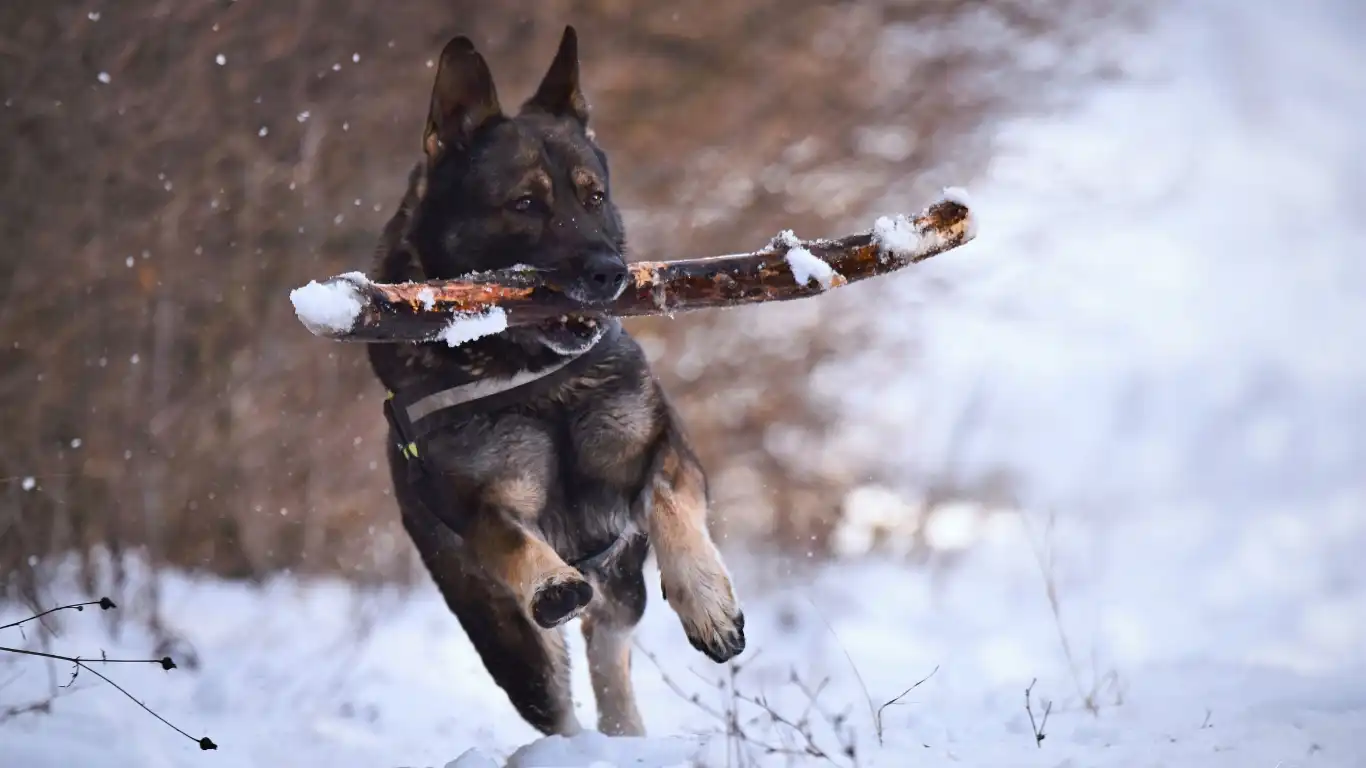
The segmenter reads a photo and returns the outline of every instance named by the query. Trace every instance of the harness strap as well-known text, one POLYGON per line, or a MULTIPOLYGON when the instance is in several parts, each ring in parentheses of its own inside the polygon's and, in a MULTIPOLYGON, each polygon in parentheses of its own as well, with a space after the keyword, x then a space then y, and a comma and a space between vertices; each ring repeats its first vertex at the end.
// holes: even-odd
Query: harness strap
POLYGON ((537 371, 520 371, 511 377, 503 379, 481 379, 439 391, 417 399, 405 405, 404 409, 409 419, 418 421, 433 413, 498 395, 549 377, 581 358, 583 354, 567 358, 545 369, 537 371))
MULTIPOLYGON (((490 398, 511 403, 521 397, 534 385, 546 387, 571 376, 592 361, 592 353, 617 337, 621 329, 620 322, 611 322, 602 336, 584 351, 537 371, 521 371, 511 377, 500 379, 480 379, 432 392, 417 390, 387 392, 383 408, 386 419, 398 439, 397 446, 406 460, 409 480, 422 507, 463 539, 468 530, 469 520, 457 515, 444 503, 440 486, 424 459, 421 445, 429 435, 440 428, 439 420, 430 417, 478 402, 488 405, 490 398)), ((633 534, 623 533, 598 551, 566 563, 579 570, 598 569, 614 559, 628 544, 633 534)))
POLYGON ((394 406, 393 397, 391 392, 384 402, 384 413, 391 428, 398 436, 398 447, 404 456, 409 482, 416 494, 419 505, 463 539, 468 532, 469 521, 451 513, 449 506, 443 503, 440 488, 425 463, 419 457, 416 439, 413 435, 411 422, 399 415, 403 412, 394 406))
POLYGON ((596 342, 585 350, 534 371, 521 371, 509 377, 477 379, 435 389, 431 387, 414 387, 388 394, 408 426, 405 454, 415 454, 428 436, 457 419, 459 410, 477 403, 484 408, 496 408, 524 401, 530 392, 546 390, 576 375, 598 358, 595 352, 607 348, 621 333, 620 321, 611 321, 596 342))

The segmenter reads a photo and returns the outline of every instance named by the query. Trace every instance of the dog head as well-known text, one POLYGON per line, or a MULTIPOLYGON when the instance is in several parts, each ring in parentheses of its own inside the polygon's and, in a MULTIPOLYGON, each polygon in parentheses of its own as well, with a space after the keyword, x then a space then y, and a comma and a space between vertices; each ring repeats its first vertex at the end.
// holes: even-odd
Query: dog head
POLYGON ((590 306, 616 299, 627 283, 623 225, 611 198, 607 160, 588 128, 588 106, 580 87, 577 36, 573 27, 566 28, 556 56, 534 95, 512 116, 503 113, 489 68, 468 37, 456 37, 442 49, 422 144, 427 160, 426 187, 411 234, 427 279, 450 279, 469 272, 525 265, 542 271, 550 282, 575 300, 590 306))

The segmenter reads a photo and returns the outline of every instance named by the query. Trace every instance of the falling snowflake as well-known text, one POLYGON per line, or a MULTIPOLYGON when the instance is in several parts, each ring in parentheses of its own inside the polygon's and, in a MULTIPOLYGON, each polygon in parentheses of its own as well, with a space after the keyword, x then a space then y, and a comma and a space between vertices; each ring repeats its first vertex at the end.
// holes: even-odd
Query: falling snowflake
POLYGON ((101 71, 103 72, 98 73, 97 78, 98 81, 104 84, 109 84, 112 79, 108 72, 101 71))

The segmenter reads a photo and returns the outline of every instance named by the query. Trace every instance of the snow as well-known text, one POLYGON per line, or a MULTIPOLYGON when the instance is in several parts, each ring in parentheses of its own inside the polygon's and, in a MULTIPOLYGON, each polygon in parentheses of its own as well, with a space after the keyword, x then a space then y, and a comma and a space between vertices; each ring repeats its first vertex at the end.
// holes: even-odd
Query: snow
MULTIPOLYGON (((850 520, 836 534, 842 559, 830 564, 768 560, 725 546, 745 606, 749 647, 739 660, 736 696, 759 697, 791 721, 810 704, 790 675, 821 687, 819 709, 845 717, 839 730, 814 714, 812 735, 833 759, 794 760, 747 746, 757 765, 843 765, 840 730, 850 730, 862 766, 1361 768, 1366 757, 1366 493, 1366 366, 1359 353, 1365 294, 1366 86, 1361 13, 1352 3, 1312 0, 1286 15, 1278 3, 1217 0, 1175 8, 1133 60, 1139 80, 1105 86, 1074 115, 1020 122, 1001 133, 1002 157, 974 186, 973 207, 990 216, 977 241, 886 284, 916 308, 919 357, 908 365, 884 351, 907 346, 900 321, 868 339, 870 355, 812 375, 813 384, 839 395, 842 420, 815 458, 850 457, 860 468, 894 460, 891 484, 865 486, 845 500, 850 520), (1004 466, 1021 482, 1013 506, 957 498, 926 519, 916 487, 931 469, 967 481, 1004 466), (1023 694, 1033 680, 1034 713, 1052 701, 1044 742, 1035 744, 1023 694), (892 559, 919 537, 929 552, 914 565, 892 559), (929 300, 916 293, 922 282, 952 285, 929 300), (923 678, 899 703, 876 710, 923 678), (968 429, 960 421, 982 400, 968 429)), ((651 572, 633 674, 649 739, 610 742, 593 734, 543 739, 516 717, 428 580, 411 595, 282 577, 259 588, 170 574, 162 583, 162 615, 201 661, 197 669, 112 668, 107 673, 175 724, 221 745, 209 756, 85 674, 46 714, 0 723, 0 766, 188 766, 325 765, 330 767, 676 766, 684 754, 731 766, 723 718, 734 705, 751 741, 795 746, 797 734, 730 694, 730 668, 710 663, 688 645, 651 572)), ((98 613, 63 616, 57 651, 140 655, 154 646, 142 629, 105 633, 98 613)), ((0 706, 27 702, 49 691, 45 662, 0 656, 0 706)), ((595 718, 577 620, 566 627, 580 722, 595 718)), ((48 590, 55 599, 89 597, 75 580, 48 590)), ((889 217, 883 231, 889 245, 910 234, 889 217)), ((37 640, 0 632, 0 645, 37 640)), ((924 202, 914 194, 888 207, 924 202)))
MULTIPOLYGON (((741 656, 736 691, 795 721, 810 703, 790 675, 822 688, 815 701, 825 713, 844 713, 851 735, 841 738, 822 716, 813 718, 813 738, 828 751, 852 740, 864 765, 897 768, 912 754, 917 764, 979 766, 1200 766, 1231 768, 1250 765, 1359 766, 1366 746, 1366 597, 1359 554, 1366 542, 1365 496, 1355 494, 1330 507, 1289 510, 1274 524, 1247 520, 1215 506, 1173 505, 1108 526, 1061 515, 1051 528, 1038 510, 999 510, 961 515, 944 553, 958 558, 951 567, 925 568, 875 558, 821 565, 760 561, 731 546, 725 549, 745 605, 750 648, 741 656), (1043 746, 1034 746, 1022 693, 1035 677, 1035 708, 1053 702, 1043 746), (928 676, 916 689, 881 713, 882 745, 870 711, 928 676), (1086 712, 1080 701, 1093 691, 1098 713, 1086 712)), ((200 663, 171 671, 121 667, 106 672, 191 736, 209 735, 221 748, 212 757, 216 766, 321 765, 337 768, 461 765, 670 768, 697 754, 723 766, 728 745, 722 718, 734 706, 751 741, 782 745, 796 734, 729 694, 730 672, 694 652, 658 591, 658 574, 650 565, 647 614, 638 630, 634 675, 648 739, 610 740, 587 731, 573 738, 542 738, 517 718, 432 586, 424 581, 411 596, 387 589, 353 592, 339 584, 280 578, 259 587, 172 575, 161 580, 163 615, 200 663)), ((199 750, 104 686, 88 681, 58 699, 51 715, 20 718, 1 725, 0 764, 36 768, 97 764, 105 768, 202 766, 199 750)), ((140 629, 107 635, 98 614, 64 615, 55 649, 75 653, 134 656, 151 652, 153 640, 140 629)), ((48 678, 42 661, 0 658, 5 703, 44 697, 48 678)), ((595 716, 577 619, 566 627, 580 720, 589 725, 595 716)), ((87 597, 75 579, 52 593, 72 600, 87 597)), ((756 765, 788 765, 775 754, 756 765)))
POLYGON ((616 766, 656 766, 660 768, 691 768, 690 757, 697 750, 683 739, 657 739, 628 737, 610 738, 594 731, 586 731, 571 737, 553 736, 535 741, 516 750, 503 762, 495 759, 482 750, 472 748, 442 768, 573 768, 578 765, 587 768, 612 768, 616 766))
POLYGON ((804 247, 792 247, 785 254, 785 259, 794 276, 795 281, 800 285, 805 285, 814 280, 825 290, 830 289, 835 283, 837 276, 836 272, 824 261, 804 247))
MULTIPOLYGON (((943 236, 936 231, 917 227, 915 220, 903 213, 890 216, 881 216, 876 219, 871 232, 873 242, 878 248, 884 259, 889 255, 901 261, 912 260, 945 245, 943 236)), ((980 228, 979 218, 965 187, 951 187, 942 188, 941 200, 956 203, 969 209, 965 227, 966 240, 977 238, 980 228)))
POLYGON ((909 218, 903 214, 892 216, 882 216, 876 219, 872 232, 874 242, 881 252, 903 258, 910 258, 922 252, 924 247, 921 235, 909 218))
POLYGON ((968 208, 972 207, 970 195, 966 189, 961 187, 945 187, 942 191, 942 199, 949 202, 953 202, 968 208))
POLYGON ((355 286, 368 284, 368 278, 360 272, 350 272, 325 283, 311 281, 305 286, 292 290, 290 295, 296 314, 304 325, 315 333, 351 331, 363 307, 362 299, 355 286))
POLYGON ((791 230, 784 230, 771 240, 770 247, 781 246, 785 248, 785 260, 792 272, 795 282, 799 285, 805 285, 814 280, 819 284, 822 290, 827 290, 838 283, 843 283, 842 277, 834 269, 804 246, 791 230))
POLYGON ((966 235, 968 239, 975 239, 980 231, 980 219, 971 201, 970 195, 966 189, 962 187, 951 186, 943 188, 941 196, 943 200, 956 203, 970 210, 967 222, 966 235))
POLYGON ((436 338, 446 342, 449 346, 454 347, 485 336, 500 333, 508 328, 506 312, 500 307, 494 306, 483 312, 477 313, 457 313, 436 338))
MULTIPOLYGON (((1288 21, 1273 3, 1222 1, 1170 9, 1152 37, 1123 56, 1134 76, 1091 93, 1070 116, 1018 120, 997 136, 998 154, 984 177, 935 177, 936 183, 972 182, 974 211, 987 222, 976 241, 834 300, 885 307, 889 316, 915 318, 899 326, 869 321, 859 327, 867 354, 813 371, 812 384, 838 408, 836 430, 813 455, 870 473, 874 466, 914 487, 936 472, 950 472, 962 484, 1007 471, 1026 500, 1074 513, 1121 518, 1186 496, 1233 510, 1273 505, 1319 506, 1360 483, 1366 452, 1366 364, 1359 352, 1366 322, 1366 273, 1359 255, 1366 251, 1366 86, 1362 12, 1351 3, 1315 0, 1288 21)), ((887 211, 924 205, 925 192, 906 188, 878 205, 887 211)))
POLYGON ((794 280, 800 285, 805 285, 814 280, 818 283, 823 290, 828 290, 834 285, 840 276, 824 261, 803 247, 792 247, 785 254, 785 259, 794 276, 794 280))
POLYGON ((430 310, 434 308, 435 304, 435 296, 433 290, 429 287, 425 287, 420 289, 416 296, 419 302, 423 305, 425 309, 430 310))
MULTIPOLYGON (((897 214, 893 216, 881 216, 876 219, 871 233, 873 242, 884 257, 891 256, 901 261, 910 261, 946 245, 943 235, 934 229, 918 227, 914 219, 904 214, 897 214)), ((971 240, 977 237, 979 230, 978 217, 966 190, 960 187, 945 187, 940 200, 958 203, 969 209, 965 227, 966 240, 971 240)))
POLYGON ((594 731, 586 731, 572 737, 553 736, 541 739, 518 749, 507 759, 506 768, 571 768, 575 766, 590 767, 648 765, 660 768, 687 768, 696 747, 685 739, 643 738, 610 738, 594 731))

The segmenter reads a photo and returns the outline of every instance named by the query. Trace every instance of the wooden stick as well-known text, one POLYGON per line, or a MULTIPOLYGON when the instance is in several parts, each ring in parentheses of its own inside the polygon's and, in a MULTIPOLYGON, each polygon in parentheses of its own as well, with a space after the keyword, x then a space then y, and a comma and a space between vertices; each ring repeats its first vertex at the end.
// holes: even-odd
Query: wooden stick
POLYGON ((629 282, 619 298, 596 306, 574 301, 556 288, 541 272, 528 268, 472 273, 459 279, 393 284, 374 283, 355 271, 296 289, 290 294, 300 321, 315 335, 341 341, 380 342, 424 342, 442 339, 453 345, 513 326, 532 325, 579 313, 619 316, 670 315, 679 312, 806 298, 840 286, 897 271, 973 240, 977 230, 964 192, 949 188, 942 199, 915 216, 880 217, 870 231, 835 239, 799 240, 787 230, 759 251, 715 257, 630 263, 629 282))

